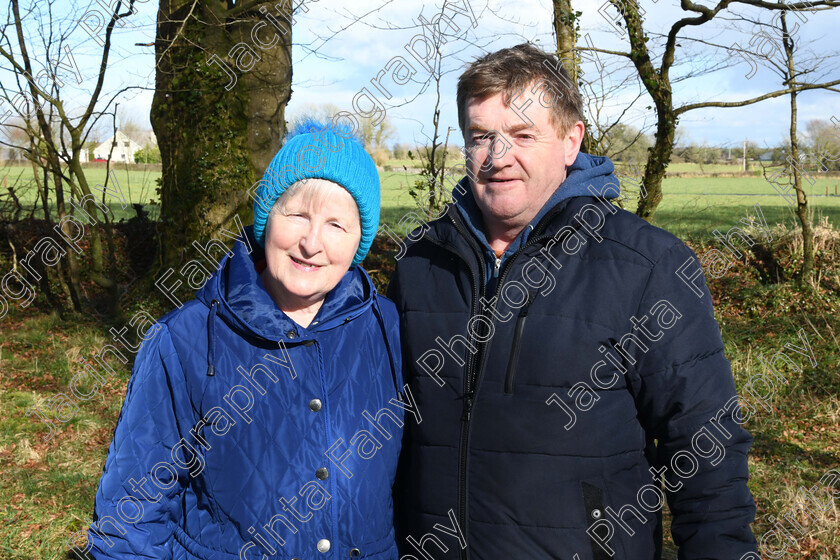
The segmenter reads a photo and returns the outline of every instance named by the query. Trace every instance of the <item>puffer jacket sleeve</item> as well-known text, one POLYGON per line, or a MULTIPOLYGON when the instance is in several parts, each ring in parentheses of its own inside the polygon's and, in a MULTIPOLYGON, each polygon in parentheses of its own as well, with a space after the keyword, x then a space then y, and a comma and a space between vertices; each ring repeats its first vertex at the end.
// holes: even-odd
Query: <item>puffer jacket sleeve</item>
POLYGON ((109 449, 96 497, 93 523, 89 531, 87 548, 91 557, 98 559, 120 559, 153 558, 161 560, 171 558, 173 529, 180 517, 180 496, 191 471, 197 470, 204 463, 189 435, 191 412, 183 373, 165 323, 159 323, 154 338, 147 338, 137 356, 128 386, 127 393, 109 449))
POLYGON ((734 381, 714 313, 708 288, 698 274, 693 283, 702 297, 677 275, 682 266, 682 276, 690 276, 702 270, 693 252, 681 242, 676 242, 656 261, 641 299, 636 317, 640 320, 647 314, 646 328, 654 335, 646 352, 637 351, 638 365, 628 374, 640 421, 649 435, 658 440, 654 462, 664 477, 665 490, 673 518, 671 529, 681 560, 737 558, 756 549, 756 542, 750 527, 755 515, 755 505, 747 486, 748 472, 747 453, 753 439, 741 425, 734 381))

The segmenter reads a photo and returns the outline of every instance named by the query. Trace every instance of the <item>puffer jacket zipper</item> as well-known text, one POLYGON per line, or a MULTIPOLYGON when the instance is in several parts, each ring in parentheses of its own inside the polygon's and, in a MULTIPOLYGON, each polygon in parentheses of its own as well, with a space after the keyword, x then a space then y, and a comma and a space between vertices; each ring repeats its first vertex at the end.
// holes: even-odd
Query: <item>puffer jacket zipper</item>
MULTIPOLYGON (((461 434, 460 438, 459 469, 459 502, 458 519, 462 533, 467 534, 466 512, 467 506, 466 485, 467 455, 470 417, 475 392, 472 386, 472 373, 475 363, 475 355, 471 353, 466 361, 465 368, 461 434)), ((440 244, 459 257, 467 266, 470 273, 473 290, 473 299, 471 303, 470 317, 475 316, 478 310, 480 293, 485 283, 483 261, 480 250, 469 232, 448 212, 447 216, 458 232, 470 247, 478 263, 478 275, 473 269, 473 263, 455 249, 440 244)), ((467 560, 467 550, 463 548, 460 552, 461 559, 467 560)))
POLYGON ((521 339, 527 317, 529 307, 535 298, 537 292, 529 292, 527 301, 521 309, 517 318, 514 335, 509 356, 508 366, 506 372, 504 390, 505 394, 513 394, 514 381, 519 357, 521 343, 521 339))
MULTIPOLYGON (((486 347, 489 341, 478 344, 478 353, 470 355, 466 365, 466 373, 464 383, 464 404, 462 416, 462 428, 460 445, 459 476, 459 517, 460 529, 469 542, 469 532, 467 520, 467 460, 469 445, 469 432, 472 410, 478 395, 478 387, 486 356, 486 347)), ((540 235, 555 216, 559 215, 566 204, 561 204, 550 211, 542 218, 535 228, 530 239, 508 258, 501 270, 496 287, 493 301, 498 301, 507 273, 511 265, 524 250, 540 241, 548 238, 540 235)), ((458 252, 440 243, 436 243, 456 254, 468 265, 473 282, 474 298, 470 318, 474 317, 478 308, 478 300, 479 288, 484 289, 483 267, 478 267, 481 271, 481 287, 477 286, 470 261, 458 252)), ((483 263, 481 251, 472 236, 460 222, 447 212, 447 216, 459 233, 471 247, 480 264, 483 263)), ((461 560, 469 560, 468 547, 460 551, 461 560)), ((572 226, 571 234, 580 228, 572 226)))

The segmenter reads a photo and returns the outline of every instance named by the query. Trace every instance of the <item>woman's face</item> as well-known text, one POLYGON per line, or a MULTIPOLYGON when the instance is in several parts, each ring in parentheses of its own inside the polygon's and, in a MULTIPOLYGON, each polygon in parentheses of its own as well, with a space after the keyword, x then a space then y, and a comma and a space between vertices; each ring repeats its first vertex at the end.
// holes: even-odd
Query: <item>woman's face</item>
POLYGON ((265 242, 266 268, 262 276, 268 290, 280 307, 287 312, 318 308, 326 296, 337 284, 350 267, 360 242, 361 230, 359 214, 355 201, 348 191, 333 182, 313 196, 308 196, 300 191, 291 195, 280 210, 271 212, 268 218, 270 222, 265 242))

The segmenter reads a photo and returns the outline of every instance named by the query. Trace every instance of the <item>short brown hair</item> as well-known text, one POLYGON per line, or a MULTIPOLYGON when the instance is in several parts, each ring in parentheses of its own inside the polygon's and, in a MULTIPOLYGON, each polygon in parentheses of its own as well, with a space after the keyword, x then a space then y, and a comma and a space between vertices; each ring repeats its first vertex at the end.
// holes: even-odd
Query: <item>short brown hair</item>
POLYGON ((559 135, 565 133, 578 121, 583 121, 582 100, 578 89, 557 57, 529 44, 526 43, 487 54, 475 60, 459 78, 457 89, 458 122, 462 132, 464 133, 468 102, 473 99, 481 101, 499 93, 503 94, 507 103, 518 92, 526 87, 545 82, 552 92, 551 121, 559 135))

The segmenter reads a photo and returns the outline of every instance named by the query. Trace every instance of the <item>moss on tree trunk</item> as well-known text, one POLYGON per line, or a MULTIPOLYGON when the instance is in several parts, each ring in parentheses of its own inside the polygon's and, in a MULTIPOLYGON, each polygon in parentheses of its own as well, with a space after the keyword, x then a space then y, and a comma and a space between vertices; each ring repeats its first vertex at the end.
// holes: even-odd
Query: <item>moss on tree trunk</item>
POLYGON ((161 271, 182 266, 193 254, 191 243, 196 240, 203 245, 223 228, 234 231, 233 218, 238 215, 245 225, 251 222, 251 201, 248 192, 279 148, 285 130, 284 111, 291 94, 291 24, 275 3, 253 4, 247 13, 218 0, 195 2, 182 0, 161 0, 158 17, 156 87, 151 116, 161 153, 162 171, 160 190, 161 214, 160 232, 161 271), (261 5, 287 31, 284 35, 259 12, 261 5), (234 74, 232 79, 222 67, 222 63, 234 74), (251 33, 261 21, 267 23, 251 33))

